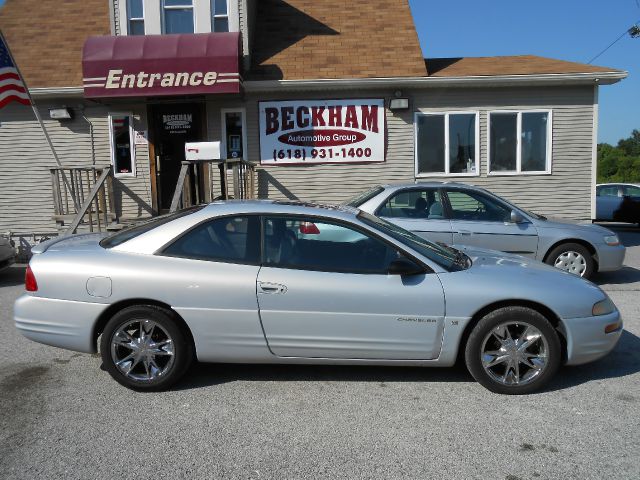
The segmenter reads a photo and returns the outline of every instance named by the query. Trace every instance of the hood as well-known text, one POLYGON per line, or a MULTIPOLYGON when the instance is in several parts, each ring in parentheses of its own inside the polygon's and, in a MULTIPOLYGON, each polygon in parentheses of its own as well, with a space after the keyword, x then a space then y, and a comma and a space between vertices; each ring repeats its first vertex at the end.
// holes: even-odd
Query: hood
POLYGON ((566 229, 577 230, 583 232, 588 232, 604 236, 616 234, 614 232, 602 226, 591 223, 586 223, 585 221, 581 221, 550 217, 546 220, 535 219, 535 226, 542 228, 566 229))
POLYGON ((93 248, 104 238, 109 235, 106 233, 92 233, 88 234, 80 234, 63 236, 57 237, 39 244, 32 248, 31 251, 34 254, 39 254, 48 251, 73 250, 83 250, 93 248))
POLYGON ((466 255, 470 257, 473 263, 472 268, 476 267, 497 266, 505 268, 527 268, 531 270, 536 270, 549 271, 566 275, 575 276, 546 264, 533 259, 521 256, 483 248, 460 245, 454 245, 454 248, 463 251, 466 255))

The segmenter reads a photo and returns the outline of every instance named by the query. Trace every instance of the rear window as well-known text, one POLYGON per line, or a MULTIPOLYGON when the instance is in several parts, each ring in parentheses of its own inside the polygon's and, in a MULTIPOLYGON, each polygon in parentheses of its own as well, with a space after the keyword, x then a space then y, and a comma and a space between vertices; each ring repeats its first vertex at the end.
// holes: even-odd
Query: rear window
POLYGON ((149 231, 159 226, 170 222, 179 218, 187 216, 196 212, 204 208, 204 205, 199 205, 172 213, 159 216, 145 222, 123 230, 102 240, 100 244, 103 248, 107 249, 115 247, 149 231))
POLYGON ((363 204, 377 195, 384 191, 384 187, 378 186, 363 192, 351 198, 351 199, 343 204, 349 206, 356 208, 363 204))

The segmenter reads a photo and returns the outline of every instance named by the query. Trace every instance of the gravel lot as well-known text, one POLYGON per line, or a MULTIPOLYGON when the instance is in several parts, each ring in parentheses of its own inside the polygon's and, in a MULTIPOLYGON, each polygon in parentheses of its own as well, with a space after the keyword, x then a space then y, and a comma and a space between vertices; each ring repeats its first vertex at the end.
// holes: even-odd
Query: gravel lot
POLYGON ((196 365, 178 389, 167 393, 141 394, 124 389, 101 370, 99 357, 62 350, 30 342, 16 333, 11 316, 13 300, 23 292, 23 268, 16 266, 0 276, 0 478, 215 478, 473 478, 520 479, 543 478, 640 478, 640 230, 622 227, 616 229, 629 249, 624 270, 596 278, 623 312, 626 329, 616 349, 608 357, 587 366, 562 369, 553 384, 543 393, 520 397, 498 396, 481 387, 462 369, 347 367, 196 365))

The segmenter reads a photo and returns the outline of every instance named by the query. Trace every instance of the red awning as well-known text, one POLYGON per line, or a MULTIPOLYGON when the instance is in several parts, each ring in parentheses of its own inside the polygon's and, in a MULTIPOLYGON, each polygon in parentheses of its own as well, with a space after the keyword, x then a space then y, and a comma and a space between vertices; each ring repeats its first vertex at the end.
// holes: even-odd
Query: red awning
POLYGON ((86 98, 127 97, 202 94, 236 93, 240 91, 241 79, 239 71, 240 59, 240 34, 236 32, 222 33, 135 36, 107 36, 89 37, 84 44, 82 61, 84 93, 86 98))

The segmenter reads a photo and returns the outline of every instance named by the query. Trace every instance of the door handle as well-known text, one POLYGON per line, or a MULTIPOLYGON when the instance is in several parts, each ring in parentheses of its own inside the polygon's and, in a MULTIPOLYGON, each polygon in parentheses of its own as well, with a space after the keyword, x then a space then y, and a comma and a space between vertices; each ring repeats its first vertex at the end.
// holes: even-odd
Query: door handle
POLYGON ((286 293, 287 289, 285 285, 275 283, 265 282, 258 282, 259 293, 270 294, 282 294, 286 293))
POLYGON ((461 230, 457 232, 460 235, 468 236, 472 235, 472 232, 467 230, 461 230))

